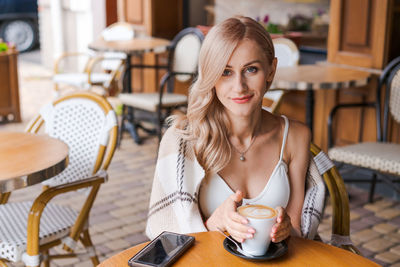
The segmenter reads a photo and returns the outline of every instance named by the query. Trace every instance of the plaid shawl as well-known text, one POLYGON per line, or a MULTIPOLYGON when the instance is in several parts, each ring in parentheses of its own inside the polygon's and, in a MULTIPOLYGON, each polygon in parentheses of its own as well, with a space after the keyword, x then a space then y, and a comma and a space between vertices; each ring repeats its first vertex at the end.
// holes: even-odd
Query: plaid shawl
MULTIPOLYGON (((158 159, 155 172, 150 200, 148 217, 146 229, 146 234, 151 240, 164 231, 168 231, 180 233, 184 233, 203 232, 207 230, 203 222, 198 203, 198 198, 201 181, 205 176, 205 171, 197 161, 193 150, 190 145, 179 136, 172 127, 166 131, 161 142, 158 159)), ((307 173, 305 198, 302 211, 301 226, 302 236, 312 240, 316 234, 319 223, 321 219, 324 204, 325 188, 323 180, 314 161, 310 159, 310 165, 307 173)))

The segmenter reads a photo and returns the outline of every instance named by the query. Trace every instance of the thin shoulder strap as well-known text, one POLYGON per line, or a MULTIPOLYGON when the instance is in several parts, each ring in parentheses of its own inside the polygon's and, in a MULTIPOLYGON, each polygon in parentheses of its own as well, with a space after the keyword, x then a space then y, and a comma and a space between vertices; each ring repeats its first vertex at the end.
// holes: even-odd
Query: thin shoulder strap
POLYGON ((279 160, 281 161, 283 157, 284 150, 287 138, 288 131, 289 125, 289 121, 287 117, 283 115, 280 115, 284 118, 285 124, 284 132, 283 137, 281 150, 280 154, 280 158, 279 160))

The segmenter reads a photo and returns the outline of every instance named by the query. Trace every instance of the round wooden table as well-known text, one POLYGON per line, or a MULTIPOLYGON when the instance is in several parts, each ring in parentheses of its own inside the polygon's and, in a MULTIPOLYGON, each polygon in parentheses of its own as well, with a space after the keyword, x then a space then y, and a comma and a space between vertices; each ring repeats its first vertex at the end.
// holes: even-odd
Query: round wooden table
MULTIPOLYGON (((204 232, 191 234, 195 237, 195 244, 181 257, 177 261, 174 266, 234 266, 328 266, 361 266, 365 267, 372 266, 379 266, 379 265, 365 258, 342 249, 319 242, 293 237, 289 240, 289 246, 287 254, 279 258, 270 261, 258 262, 253 262, 234 256, 224 249, 223 244, 224 236, 217 232, 204 232)), ((148 243, 143 243, 126 250, 106 260, 99 265, 100 267, 113 266, 128 266, 127 261, 148 243)))
POLYGON ((157 53, 164 52, 166 48, 170 43, 170 41, 165 39, 159 38, 149 37, 145 36, 147 37, 142 37, 134 38, 130 40, 112 41, 107 41, 102 38, 99 38, 93 42, 89 44, 89 48, 98 51, 121 52, 125 53, 128 55, 141 54, 149 52, 153 52, 157 53))
POLYGON ((68 163, 68 146, 62 141, 44 135, 16 132, 0 132, 0 194, 8 192, 38 183, 50 178, 58 174, 65 169, 68 163))
POLYGON ((314 90, 335 89, 340 89, 363 86, 367 85, 371 73, 364 71, 347 68, 343 68, 334 66, 322 65, 297 65, 299 66, 287 67, 282 67, 277 69, 273 84, 276 88, 288 90, 300 90, 307 91, 306 114, 306 123, 312 131, 313 125, 314 90))

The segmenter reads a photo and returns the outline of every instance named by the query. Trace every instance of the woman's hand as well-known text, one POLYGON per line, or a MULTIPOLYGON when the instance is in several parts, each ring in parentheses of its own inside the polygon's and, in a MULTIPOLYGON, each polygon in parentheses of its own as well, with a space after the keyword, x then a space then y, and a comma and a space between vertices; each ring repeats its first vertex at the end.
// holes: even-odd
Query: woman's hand
POLYGON ((206 226, 208 230, 215 231, 221 230, 224 231, 228 231, 233 238, 239 242, 243 242, 244 239, 253 238, 253 234, 256 233, 254 229, 247 225, 248 221, 245 217, 241 216, 236 210, 243 198, 243 195, 241 191, 237 190, 235 194, 233 194, 222 203, 213 213, 206 222, 206 226))
POLYGON ((286 239, 290 235, 291 227, 291 220, 284 208, 280 207, 275 208, 278 212, 277 218, 277 222, 273 227, 271 231, 271 240, 276 243, 286 239))

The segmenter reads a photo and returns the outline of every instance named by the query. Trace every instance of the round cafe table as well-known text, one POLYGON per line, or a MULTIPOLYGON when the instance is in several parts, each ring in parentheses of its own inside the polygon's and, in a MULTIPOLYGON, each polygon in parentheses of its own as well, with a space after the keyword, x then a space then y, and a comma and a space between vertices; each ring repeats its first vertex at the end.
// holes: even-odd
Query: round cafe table
POLYGON ((297 65, 297 66, 277 68, 273 83, 274 87, 279 89, 307 91, 306 106, 306 123, 312 131, 313 127, 314 94, 314 90, 339 89, 346 89, 346 88, 363 86, 367 85, 371 73, 366 71, 335 66, 323 65, 297 65))
POLYGON ((48 136, 28 133, 14 132, 0 132, 0 201, 1 199, 1 194, 39 183, 56 175, 65 169, 68 163, 68 147, 64 142, 48 136))
MULTIPOLYGON (((288 252, 284 256, 270 261, 258 262, 248 261, 244 259, 234 256, 224 249, 223 244, 224 236, 218 232, 204 232, 200 233, 189 234, 195 237, 195 244, 187 250, 185 254, 178 259, 174 266, 190 267, 197 266, 257 266, 361 266, 365 267, 372 266, 379 266, 379 265, 365 258, 342 249, 316 241, 308 240, 302 238, 292 237, 289 242, 288 252)), ((117 266, 128 266, 127 261, 148 243, 142 243, 119 253, 101 263, 98 267, 117 266)))

